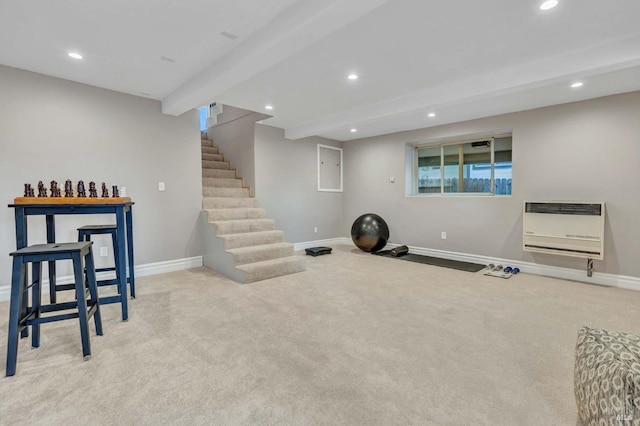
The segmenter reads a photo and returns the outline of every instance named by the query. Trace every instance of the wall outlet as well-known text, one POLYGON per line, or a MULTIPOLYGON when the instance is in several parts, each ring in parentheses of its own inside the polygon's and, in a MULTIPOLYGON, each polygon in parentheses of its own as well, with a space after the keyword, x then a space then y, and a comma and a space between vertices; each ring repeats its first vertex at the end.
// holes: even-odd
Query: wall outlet
POLYGON ((314 233, 317 233, 318 232, 318 228, 316 227, 314 227, 314 233))
POLYGON ((119 191, 119 195, 122 197, 126 197, 127 196, 126 187, 122 186, 119 191))
POLYGON ((158 186, 158 190, 161 191, 165 191, 165 183, 163 182, 159 182, 158 186))
POLYGON ((447 239, 447 235, 446 232, 441 232, 441 239, 445 240, 447 239))
POLYGON ((101 248, 100 246, 99 253, 100 257, 107 257, 108 255, 108 247, 106 246, 102 246, 101 248))

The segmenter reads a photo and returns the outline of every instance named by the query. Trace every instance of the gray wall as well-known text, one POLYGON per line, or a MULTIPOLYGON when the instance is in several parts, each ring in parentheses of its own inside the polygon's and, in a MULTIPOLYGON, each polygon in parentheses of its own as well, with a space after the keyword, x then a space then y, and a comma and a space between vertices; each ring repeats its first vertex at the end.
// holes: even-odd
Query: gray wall
POLYGON ((266 209, 269 217, 275 219, 277 228, 285 231, 286 240, 292 242, 301 242, 342 237, 344 193, 317 192, 317 144, 329 145, 343 148, 343 143, 319 137, 310 137, 293 141, 285 139, 283 129, 257 124, 255 127, 256 193, 260 206, 266 209), (314 234, 314 227, 318 227, 318 232, 314 234))
POLYGON ((254 136, 254 126, 255 122, 270 116, 264 114, 224 105, 223 108, 223 113, 218 116, 218 122, 217 126, 207 129, 207 134, 208 138, 214 141, 224 156, 225 161, 230 161, 232 169, 236 169, 238 176, 244 178, 244 185, 250 188, 251 194, 255 195, 256 177, 255 179, 254 136))
POLYGON ((638 215, 640 206, 640 92, 625 94, 420 130, 358 140, 345 143, 345 218, 341 235, 348 236, 351 224, 356 217, 367 212, 379 213, 389 224, 392 242, 428 248, 583 269, 586 263, 584 259, 526 253, 522 251, 522 200, 574 200, 605 201, 607 205, 605 249, 605 261, 595 261, 597 271, 639 277, 640 273, 640 221, 638 215), (434 141, 444 138, 511 130, 513 134, 513 196, 506 197, 405 196, 405 166, 407 143, 434 141), (440 240, 440 231, 447 231, 447 240, 440 240), (389 183, 389 176, 396 176, 396 183, 389 183))
MULTIPOLYGON (((201 242, 196 228, 201 207, 201 174, 198 114, 195 110, 178 117, 162 115, 159 102, 84 85, 0 65, 0 200, 5 207, 0 210, 0 286, 10 284, 10 251, 15 250, 15 232, 13 210, 6 207, 17 196, 22 196, 24 183, 37 184, 38 180, 45 182, 55 180, 62 184, 66 179, 77 180, 103 182, 124 186, 134 201, 134 238, 137 265, 202 255, 201 242), (158 192, 158 181, 166 182, 166 192, 158 192)), ((76 239, 76 227, 84 224, 114 222, 114 217, 85 216, 58 217, 56 224, 58 241, 72 241, 76 239)), ((44 218, 30 218, 29 243, 45 242, 44 218)), ((106 259, 96 258, 99 264, 106 259)))

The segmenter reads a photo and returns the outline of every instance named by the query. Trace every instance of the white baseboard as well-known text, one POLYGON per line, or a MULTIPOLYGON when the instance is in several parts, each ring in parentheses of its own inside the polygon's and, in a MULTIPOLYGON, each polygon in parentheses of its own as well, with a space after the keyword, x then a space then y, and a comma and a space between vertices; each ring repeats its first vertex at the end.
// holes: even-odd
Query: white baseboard
POLYGON ((203 256, 195 256, 195 257, 172 260, 152 263, 136 266, 135 270, 136 276, 140 277, 165 273, 201 267, 203 266, 203 256))
MULTIPOLYGON (((137 265, 135 268, 136 277, 141 277, 171 272, 195 268, 203 266, 203 259, 201 255, 194 257, 137 265)), ((10 297, 10 285, 0 286, 0 301, 8 301, 10 297)), ((72 275, 57 277, 56 284, 67 284, 75 282, 72 275)), ((102 272, 96 274, 98 279, 108 279, 115 278, 114 272, 102 272)), ((43 279, 43 293, 48 294, 48 279, 43 279)))
MULTIPOLYGON (((464 253, 439 250, 412 246, 408 246, 411 253, 448 259, 482 264, 486 265, 491 263, 504 265, 517 266, 524 273, 582 282, 592 284, 616 287, 640 291, 640 277, 627 276, 594 271, 591 277, 587 277, 586 269, 576 269, 552 266, 522 261, 484 256, 464 253)), ((336 238, 332 239, 294 244, 296 250, 317 246, 343 244, 355 246, 350 238, 336 238)), ((401 245, 390 243, 384 249, 390 249, 401 245)))

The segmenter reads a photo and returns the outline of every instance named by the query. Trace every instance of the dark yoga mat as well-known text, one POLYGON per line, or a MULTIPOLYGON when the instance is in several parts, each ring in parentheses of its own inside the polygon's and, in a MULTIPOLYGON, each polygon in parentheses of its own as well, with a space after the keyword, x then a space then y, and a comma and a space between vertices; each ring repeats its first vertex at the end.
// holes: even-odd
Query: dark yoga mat
POLYGON ((376 255, 414 262, 449 268, 471 272, 477 272, 485 268, 485 265, 478 264, 453 260, 420 255, 410 253, 397 257, 392 254, 392 250, 385 250, 377 252, 371 254, 376 255))

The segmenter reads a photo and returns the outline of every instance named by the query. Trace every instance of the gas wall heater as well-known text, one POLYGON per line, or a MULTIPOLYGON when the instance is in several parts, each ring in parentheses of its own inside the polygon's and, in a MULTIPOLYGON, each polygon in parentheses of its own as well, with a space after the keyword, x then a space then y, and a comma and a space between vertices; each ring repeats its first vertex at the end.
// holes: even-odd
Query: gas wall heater
POLYGON ((525 201, 523 217, 523 250, 532 252, 547 253, 584 258, 588 259, 587 271, 591 277, 592 259, 603 259, 604 253, 604 232, 605 202, 543 201, 525 201))

